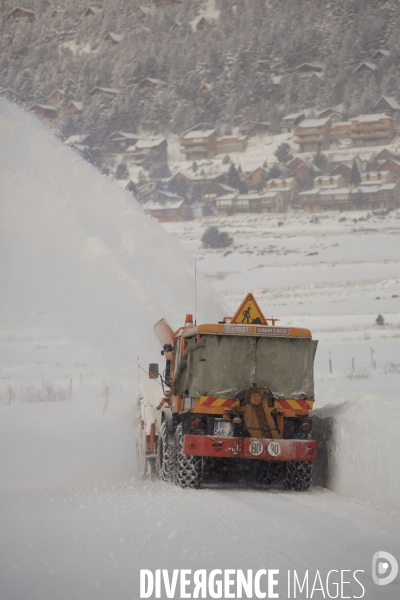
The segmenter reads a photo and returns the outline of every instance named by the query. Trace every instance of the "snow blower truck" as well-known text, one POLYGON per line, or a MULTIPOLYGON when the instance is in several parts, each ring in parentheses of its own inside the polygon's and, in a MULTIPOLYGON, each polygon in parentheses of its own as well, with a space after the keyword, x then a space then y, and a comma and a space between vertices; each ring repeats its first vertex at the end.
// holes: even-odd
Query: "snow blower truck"
POLYGON ((265 483, 282 483, 287 490, 307 490, 311 484, 312 464, 316 457, 316 441, 312 440, 310 412, 314 401, 313 365, 317 345, 308 329, 276 326, 277 319, 264 317, 253 295, 248 294, 233 317, 214 324, 195 325, 192 315, 186 315, 185 325, 174 332, 163 318, 154 327, 162 346, 162 354, 166 360, 165 371, 160 375, 157 363, 149 364, 149 378, 160 379, 161 385, 142 384, 138 401, 139 405, 137 447, 139 476, 151 475, 155 471, 161 480, 174 483, 182 487, 199 488, 203 480, 215 473, 225 480, 234 480, 238 473, 253 474, 256 480, 265 483))

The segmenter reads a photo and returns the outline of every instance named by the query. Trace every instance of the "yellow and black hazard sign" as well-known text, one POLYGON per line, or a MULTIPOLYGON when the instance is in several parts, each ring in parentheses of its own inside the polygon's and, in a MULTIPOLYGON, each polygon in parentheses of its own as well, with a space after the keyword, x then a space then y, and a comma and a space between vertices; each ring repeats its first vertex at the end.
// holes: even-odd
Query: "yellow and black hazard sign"
POLYGON ((251 293, 249 293, 241 304, 239 308, 235 314, 231 322, 233 324, 262 324, 267 325, 267 323, 264 316, 255 299, 251 293))

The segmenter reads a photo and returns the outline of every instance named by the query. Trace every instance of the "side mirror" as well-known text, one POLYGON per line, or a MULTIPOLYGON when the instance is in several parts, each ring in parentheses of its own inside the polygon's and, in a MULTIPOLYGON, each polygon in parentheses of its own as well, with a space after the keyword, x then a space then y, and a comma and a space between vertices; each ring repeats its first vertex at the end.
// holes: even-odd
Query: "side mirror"
POLYGON ((149 378, 152 379, 157 379, 159 375, 158 364, 156 363, 150 363, 149 366, 149 378))

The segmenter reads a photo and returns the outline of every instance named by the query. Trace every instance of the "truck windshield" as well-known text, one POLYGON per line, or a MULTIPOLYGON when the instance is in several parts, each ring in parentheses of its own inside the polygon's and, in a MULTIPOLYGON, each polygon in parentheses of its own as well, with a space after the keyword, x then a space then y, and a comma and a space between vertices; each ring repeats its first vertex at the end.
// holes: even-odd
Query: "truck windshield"
POLYGON ((317 342, 308 338, 282 338, 245 336, 203 335, 198 342, 195 338, 191 339, 176 369, 172 389, 173 394, 192 397, 207 395, 230 398, 235 397, 239 391, 255 382, 261 387, 268 387, 274 393, 284 397, 313 399, 314 395, 313 366, 317 342))

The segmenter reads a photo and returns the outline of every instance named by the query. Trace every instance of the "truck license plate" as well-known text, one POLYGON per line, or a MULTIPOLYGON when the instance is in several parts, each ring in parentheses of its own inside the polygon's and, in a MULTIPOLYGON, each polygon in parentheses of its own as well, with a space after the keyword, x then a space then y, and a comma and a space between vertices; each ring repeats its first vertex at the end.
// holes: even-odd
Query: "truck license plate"
POLYGON ((233 425, 231 422, 219 421, 214 421, 214 435, 225 436, 232 436, 233 434, 233 425))

